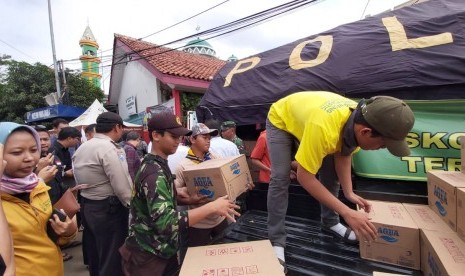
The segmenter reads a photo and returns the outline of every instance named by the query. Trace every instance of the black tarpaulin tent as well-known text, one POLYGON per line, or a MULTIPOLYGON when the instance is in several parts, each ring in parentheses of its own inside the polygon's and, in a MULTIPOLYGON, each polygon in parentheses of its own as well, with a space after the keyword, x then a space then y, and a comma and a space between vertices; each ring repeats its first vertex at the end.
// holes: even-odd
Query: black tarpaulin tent
POLYGON ((294 92, 323 90, 335 92, 353 98, 370 97, 376 95, 389 95, 404 99, 465 99, 465 2, 461 0, 433 0, 340 26, 328 31, 302 39, 239 61, 226 64, 214 77, 197 110, 198 121, 203 121, 211 116, 221 120, 235 120, 240 126, 264 122, 270 105, 277 100, 294 92))

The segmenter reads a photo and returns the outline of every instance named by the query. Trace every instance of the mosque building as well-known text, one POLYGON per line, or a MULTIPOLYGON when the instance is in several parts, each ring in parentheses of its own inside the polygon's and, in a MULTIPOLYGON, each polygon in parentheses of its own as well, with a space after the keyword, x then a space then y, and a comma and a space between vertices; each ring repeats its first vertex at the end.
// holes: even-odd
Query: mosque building
POLYGON ((179 50, 170 48, 123 35, 115 34, 113 48, 113 58, 111 70, 108 104, 116 107, 122 118, 131 123, 143 124, 151 114, 168 109, 180 117, 186 116, 186 112, 196 108, 192 104, 203 96, 217 71, 224 66, 227 62, 216 57, 216 52, 208 42, 199 38, 189 41, 179 50))
POLYGON ((205 56, 216 57, 216 52, 208 42, 199 38, 190 41, 184 46, 183 51, 186 52, 194 54, 204 55, 205 56))
POLYGON ((97 87, 101 88, 101 75, 99 72, 99 68, 101 60, 98 58, 97 53, 99 46, 89 26, 87 26, 79 42, 82 50, 82 54, 80 57, 82 68, 81 76, 88 80, 92 83, 97 87))

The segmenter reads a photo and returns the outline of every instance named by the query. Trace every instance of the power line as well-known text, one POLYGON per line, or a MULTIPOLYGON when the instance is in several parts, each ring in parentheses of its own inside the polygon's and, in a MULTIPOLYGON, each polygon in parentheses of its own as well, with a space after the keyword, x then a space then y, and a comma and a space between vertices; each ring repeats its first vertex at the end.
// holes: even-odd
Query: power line
MULTIPOLYGON (((268 9, 225 24, 210 29, 205 31, 199 32, 195 34, 179 39, 160 45, 151 46, 137 51, 132 52, 137 53, 147 50, 170 45, 176 43, 189 39, 196 37, 212 34, 221 31, 226 28, 231 28, 238 24, 243 24, 250 20, 258 20, 257 18, 262 17, 274 12, 278 11, 287 7, 292 7, 292 5, 296 5, 300 3, 310 4, 319 1, 317 0, 294 0, 268 9)), ((65 60, 65 62, 74 61, 79 62, 79 57, 75 59, 65 60)), ((102 58, 111 58, 113 55, 103 55, 102 58)), ((198 14, 200 14, 217 6, 224 3, 224 2, 221 3, 202 12, 198 14)), ((122 46, 119 46, 114 49, 116 49, 122 46)), ((109 51, 105 50, 101 52, 109 51)), ((203 40, 208 40, 207 38, 203 40)))
MULTIPOLYGON (((119 59, 119 60, 108 65, 101 65, 101 68, 108 67, 128 62, 127 60, 123 61, 128 55, 135 54, 141 55, 139 57, 130 61, 135 61, 157 55, 159 55, 185 47, 186 46, 180 46, 156 53, 142 56, 142 52, 153 49, 160 48, 186 40, 201 36, 205 36, 212 35, 209 37, 203 38, 205 41, 234 32, 261 24, 273 18, 310 4, 317 2, 319 0, 294 0, 268 9, 242 18, 219 26, 178 39, 172 41, 161 45, 154 45, 138 50, 134 50, 129 53, 125 53, 119 56, 112 58, 112 55, 105 55, 101 56, 102 63, 104 63, 119 59)), ((79 61, 79 59, 74 59, 70 60, 66 60, 66 62, 73 61, 79 61)), ((114 49, 121 47, 119 46, 114 49)))
POLYGON ((294 10, 313 3, 319 0, 295 0, 263 11, 222 25, 217 27, 182 38, 160 45, 150 46, 146 48, 129 52, 114 58, 121 60, 112 64, 112 65, 116 65, 128 62, 129 61, 120 61, 130 54, 137 54, 141 57, 130 60, 131 61, 135 61, 158 55, 159 55, 185 47, 186 46, 181 46, 164 51, 147 55, 142 55, 141 53, 148 50, 159 48, 172 44, 204 35, 213 35, 202 40, 208 40, 243 29, 252 27, 272 18, 294 10))
POLYGON ((368 6, 370 2, 370 0, 367 0, 367 2, 365 6, 360 19, 363 19, 364 16, 368 6))
MULTIPOLYGON (((160 33, 178 25, 187 21, 198 16, 211 10, 226 3, 230 1, 231 0, 226 0, 209 8, 189 17, 182 20, 176 23, 161 29, 155 32, 140 38, 137 39, 140 40, 141 40, 154 35, 160 33)), ((113 50, 113 48, 109 48, 111 49, 104 50, 100 51, 103 52, 101 53, 113 50)))
POLYGON ((226 0, 201 12, 194 15, 179 22, 167 27, 153 33, 148 35, 141 38, 138 39, 141 40, 159 33, 173 27, 178 25, 189 20, 202 14, 219 6, 229 1, 230 0, 226 0))
POLYGON ((1 42, 15 50, 20 53, 30 58, 35 61, 35 58, 22 51, 18 49, 12 45, 0 39, 0 43, 1 42))

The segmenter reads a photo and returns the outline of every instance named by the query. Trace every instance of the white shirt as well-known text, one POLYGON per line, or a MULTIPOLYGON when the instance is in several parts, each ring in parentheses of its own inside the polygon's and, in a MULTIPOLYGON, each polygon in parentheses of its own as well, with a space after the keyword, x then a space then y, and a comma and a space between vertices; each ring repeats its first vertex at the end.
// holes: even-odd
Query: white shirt
POLYGON ((212 137, 212 138, 210 142, 210 151, 217 155, 221 156, 222 157, 231 157, 240 155, 239 151, 237 147, 234 143, 219 136, 212 137))
POLYGON ((168 156, 168 165, 170 169, 173 174, 176 172, 176 169, 181 161, 185 158, 189 149, 189 147, 185 146, 180 144, 174 154, 168 156))

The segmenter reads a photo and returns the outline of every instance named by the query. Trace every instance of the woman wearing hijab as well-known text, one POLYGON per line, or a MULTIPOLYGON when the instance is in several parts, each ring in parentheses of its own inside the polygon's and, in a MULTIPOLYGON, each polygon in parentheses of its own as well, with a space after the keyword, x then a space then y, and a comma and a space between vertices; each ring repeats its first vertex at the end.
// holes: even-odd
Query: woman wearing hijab
MULTIPOLYGON (((12 275, 14 276, 15 272, 14 253, 12 244, 11 235, 2 206, 1 199, 0 202, 0 237, 2 237, 2 241, 0 244, 0 275, 8 276, 12 275)), ((3 174, 3 171, 6 164, 6 161, 3 160, 3 144, 0 144, 0 179, 3 174)))
POLYGON ((37 164, 40 157, 40 141, 37 132, 29 126, 4 121, 0 125, 0 143, 4 145, 3 158, 7 163, 1 178, 0 193, 3 209, 11 232, 14 250, 14 259, 16 266, 16 275, 64 275, 61 251, 58 245, 65 244, 75 237, 77 230, 76 224, 68 217, 63 217, 62 222, 57 214, 52 214, 53 209, 48 192, 49 188, 33 171, 37 164), (51 240, 52 235, 55 241, 51 240), (49 228, 47 233, 47 223, 49 228))

